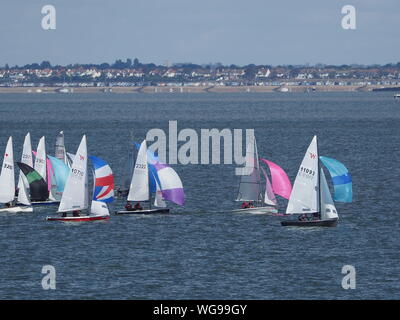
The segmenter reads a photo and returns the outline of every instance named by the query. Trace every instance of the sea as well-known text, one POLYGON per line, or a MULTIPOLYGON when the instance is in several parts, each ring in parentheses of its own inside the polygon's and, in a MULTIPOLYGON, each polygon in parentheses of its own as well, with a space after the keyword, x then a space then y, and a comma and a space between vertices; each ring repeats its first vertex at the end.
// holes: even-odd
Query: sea
MULTIPOLYGON (((170 164, 182 179, 185 195, 185 206, 168 203, 172 213, 155 215, 114 215, 115 211, 125 206, 125 199, 117 199, 109 205, 111 217, 108 221, 77 223, 46 222, 46 216, 57 215, 57 206, 34 207, 34 213, 0 214, 0 299, 400 299, 400 237, 399 233, 400 167, 400 102, 389 92, 311 92, 307 93, 218 93, 120 94, 109 93, 87 94, 0 94, 0 152, 4 152, 8 137, 13 136, 15 161, 20 160, 24 135, 30 131, 34 150, 40 137, 45 135, 47 152, 53 156, 56 135, 63 129, 67 152, 75 153, 83 134, 87 136, 88 152, 107 161, 115 174, 116 185, 121 185, 129 174, 127 165, 134 141, 141 142, 150 129, 163 129, 168 140, 170 121, 176 121, 178 130, 193 129, 198 135, 201 149, 201 129, 243 129, 243 145, 245 141, 245 129, 254 129, 259 155, 280 165, 293 182, 306 150, 313 136, 317 134, 320 155, 335 158, 346 165, 353 178, 353 203, 336 203, 340 221, 336 228, 309 228, 281 227, 281 220, 297 218, 231 212, 241 206, 236 200, 239 179, 235 172, 237 163, 224 163, 221 155, 221 164, 170 164), (54 289, 46 287, 47 266, 54 267, 54 289), (352 287, 348 289, 349 273, 351 268, 352 287)), ((285 212, 287 200, 278 197, 279 212, 285 212)))

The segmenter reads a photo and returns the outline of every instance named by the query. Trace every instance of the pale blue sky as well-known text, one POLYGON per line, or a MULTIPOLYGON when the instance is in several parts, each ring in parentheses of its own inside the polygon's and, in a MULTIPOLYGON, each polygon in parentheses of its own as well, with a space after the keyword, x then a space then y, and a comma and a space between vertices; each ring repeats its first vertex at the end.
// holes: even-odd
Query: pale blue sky
POLYGON ((344 64, 359 63, 366 64, 400 62, 400 0, 245 0, 68 0, 0 0, 0 64, 20 65, 47 60, 54 64, 114 62, 118 58, 138 58, 142 62, 152 62, 160 64, 167 60, 173 63, 178 62, 238 64, 298 64, 311 63, 344 64), (55 5, 57 12, 57 29, 46 31, 41 28, 41 7, 47 4, 55 5), (357 13, 357 30, 344 30, 341 26, 341 8, 348 4, 355 6, 357 13))

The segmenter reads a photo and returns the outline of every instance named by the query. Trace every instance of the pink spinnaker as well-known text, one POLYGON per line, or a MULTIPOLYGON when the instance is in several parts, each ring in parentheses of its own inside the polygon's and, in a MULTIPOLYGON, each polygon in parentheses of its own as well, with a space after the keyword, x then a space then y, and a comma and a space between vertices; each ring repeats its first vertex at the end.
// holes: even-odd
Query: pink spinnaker
POLYGON ((261 161, 268 165, 269 168, 271 173, 272 187, 274 193, 286 199, 289 199, 292 190, 292 186, 290 181, 287 175, 283 169, 281 167, 274 163, 265 159, 261 158, 261 161))

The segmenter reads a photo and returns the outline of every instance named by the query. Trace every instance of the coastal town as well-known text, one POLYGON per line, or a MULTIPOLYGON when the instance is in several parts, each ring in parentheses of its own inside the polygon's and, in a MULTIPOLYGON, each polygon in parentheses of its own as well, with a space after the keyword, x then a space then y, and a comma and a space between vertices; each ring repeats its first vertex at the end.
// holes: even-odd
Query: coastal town
POLYGON ((11 67, 7 64, 0 68, 0 92, 40 92, 44 91, 65 93, 74 92, 87 92, 100 89, 104 92, 190 92, 209 91, 232 92, 245 90, 258 92, 269 91, 345 91, 400 90, 400 62, 396 64, 376 65, 343 65, 339 66, 319 64, 313 65, 290 65, 278 66, 249 64, 245 66, 229 65, 223 65, 219 63, 213 63, 201 65, 190 63, 171 63, 167 61, 162 65, 157 65, 153 63, 142 63, 136 58, 123 60, 119 59, 112 63, 93 64, 53 65, 48 61, 43 62, 11 67))

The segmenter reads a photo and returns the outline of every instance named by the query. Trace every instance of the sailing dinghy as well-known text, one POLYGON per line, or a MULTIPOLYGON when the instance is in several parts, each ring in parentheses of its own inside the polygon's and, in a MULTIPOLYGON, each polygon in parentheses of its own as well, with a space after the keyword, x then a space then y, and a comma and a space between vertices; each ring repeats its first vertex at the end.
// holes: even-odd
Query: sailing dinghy
POLYGON ((184 193, 182 183, 177 173, 168 165, 160 162, 157 156, 148 149, 145 139, 140 145, 134 169, 127 199, 128 203, 133 202, 149 202, 149 208, 134 209, 136 207, 128 208, 125 205, 125 210, 119 210, 115 214, 143 214, 168 213, 170 209, 167 206, 165 200, 169 200, 179 205, 184 205, 184 193), (155 192, 154 208, 151 208, 151 194, 155 192))
POLYGON ((29 206, 30 203, 29 198, 22 200, 22 194, 20 198, 25 206, 21 206, 15 205, 15 188, 14 171, 14 167, 13 148, 12 137, 9 137, 6 148, 3 161, 0 177, 0 203, 6 204, 4 208, 0 208, 0 212, 9 212, 13 213, 22 212, 33 212, 32 207, 29 206))
POLYGON ((87 147, 86 136, 84 135, 79 146, 74 159, 71 170, 65 185, 58 211, 63 216, 57 217, 47 217, 46 221, 56 221, 77 222, 101 220, 105 220, 110 218, 109 210, 106 203, 102 197, 110 198, 110 191, 113 195, 113 179, 106 178, 101 184, 99 181, 105 172, 107 176, 112 175, 111 169, 104 161, 97 163, 94 162, 95 170, 95 179, 94 196, 91 204, 90 213, 86 215, 82 215, 80 211, 88 209, 89 205, 88 185, 87 154, 87 147), (105 188, 107 191, 99 193, 97 187, 105 188), (112 180, 112 186, 106 184, 112 180), (72 213, 74 216, 67 216, 68 213, 72 213))
POLYGON ((344 165, 338 161, 327 157, 319 157, 318 152, 318 147, 317 138, 315 135, 307 150, 299 169, 287 207, 286 214, 293 215, 300 215, 298 221, 282 221, 280 225, 285 226, 314 227, 314 226, 323 227, 336 227, 339 217, 331 195, 323 169, 320 164, 321 160, 323 162, 331 174, 335 187, 343 194, 338 194, 338 197, 334 196, 336 200, 346 202, 351 202, 352 194, 351 177, 344 165))
POLYGON ((39 143, 36 152, 32 152, 35 154, 34 169, 43 179, 47 183, 49 192, 47 199, 41 201, 37 201, 32 199, 32 205, 50 205, 59 204, 61 200, 57 200, 53 195, 55 186, 52 183, 52 179, 53 173, 51 163, 49 159, 48 160, 46 156, 45 137, 43 136, 39 141, 39 143))
POLYGON ((269 214, 277 214, 278 210, 275 208, 276 202, 272 192, 268 177, 265 172, 266 184, 266 189, 264 195, 262 186, 259 161, 257 147, 255 138, 247 144, 246 150, 246 165, 242 169, 240 178, 238 194, 236 200, 242 202, 242 208, 233 210, 231 212, 240 213, 269 214))

